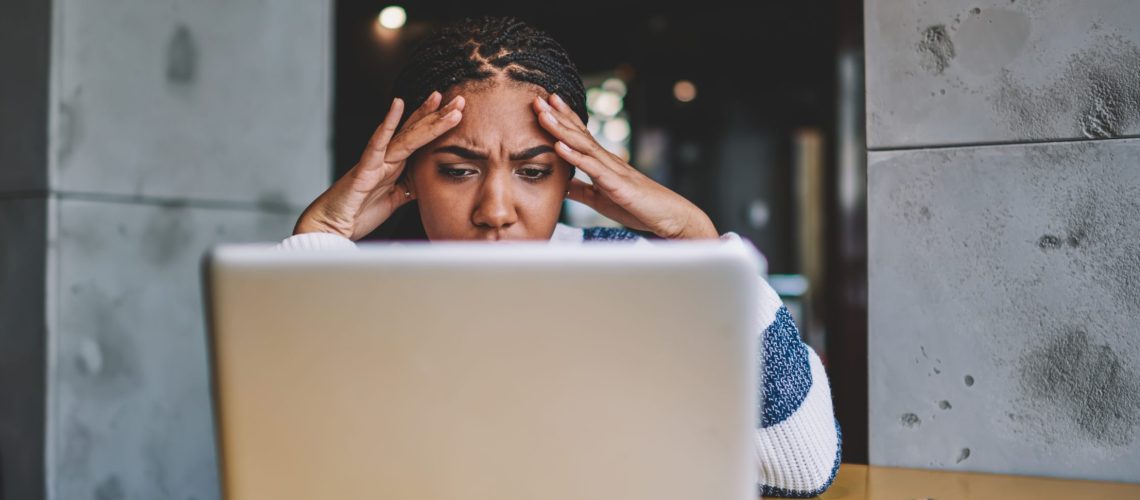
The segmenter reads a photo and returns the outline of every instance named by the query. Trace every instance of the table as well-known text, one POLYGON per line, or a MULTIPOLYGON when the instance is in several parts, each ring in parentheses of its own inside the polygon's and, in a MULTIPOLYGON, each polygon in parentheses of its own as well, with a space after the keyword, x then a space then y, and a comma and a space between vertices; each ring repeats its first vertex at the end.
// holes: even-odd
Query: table
POLYGON ((842 464, 835 480, 829 489, 818 498, 822 500, 915 500, 996 499, 1000 500, 1031 499, 1140 499, 1140 484, 1106 482, 962 472, 942 471, 847 464, 842 464))

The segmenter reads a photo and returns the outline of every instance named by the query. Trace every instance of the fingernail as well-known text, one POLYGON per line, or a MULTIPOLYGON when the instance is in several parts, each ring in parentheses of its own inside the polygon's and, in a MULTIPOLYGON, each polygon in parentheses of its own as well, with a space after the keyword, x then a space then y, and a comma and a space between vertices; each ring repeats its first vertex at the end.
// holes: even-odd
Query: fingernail
POLYGON ((547 103, 545 99, 541 100, 540 101, 540 105, 543 109, 548 110, 554 109, 549 105, 551 104, 547 103))
POLYGON ((564 101, 556 93, 552 95, 556 101, 561 104, 564 104, 564 101))
POLYGON ((570 152, 570 149, 565 143, 559 142, 555 146, 565 152, 570 152))

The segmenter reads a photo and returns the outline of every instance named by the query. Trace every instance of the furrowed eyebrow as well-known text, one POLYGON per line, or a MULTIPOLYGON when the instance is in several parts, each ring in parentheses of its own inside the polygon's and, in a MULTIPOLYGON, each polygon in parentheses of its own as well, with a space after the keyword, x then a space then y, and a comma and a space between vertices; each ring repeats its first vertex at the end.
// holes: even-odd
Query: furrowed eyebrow
POLYGON ((545 145, 538 145, 519 152, 509 154, 509 160, 514 161, 527 160, 544 153, 549 152, 554 152, 552 147, 545 145))
MULTIPOLYGON (((487 154, 482 152, 476 151, 456 145, 449 145, 440 147, 433 150, 432 153, 450 153, 465 159, 472 160, 484 160, 488 158, 487 154)), ((514 161, 518 161, 531 159, 541 154, 554 151, 549 145, 538 145, 509 155, 509 160, 514 161)))

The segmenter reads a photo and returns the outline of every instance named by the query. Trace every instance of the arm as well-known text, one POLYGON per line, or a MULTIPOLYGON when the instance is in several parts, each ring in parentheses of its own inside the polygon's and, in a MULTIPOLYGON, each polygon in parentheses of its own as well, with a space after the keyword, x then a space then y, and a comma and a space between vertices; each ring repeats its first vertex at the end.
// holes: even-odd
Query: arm
MULTIPOLYGON (((759 391, 762 404, 756 437, 756 445, 761 493, 764 497, 815 497, 828 488, 837 474, 841 455, 841 432, 835 418, 827 375, 818 355, 802 340, 796 324, 774 289, 764 280, 760 280, 758 322, 763 331, 759 346, 762 358, 759 391)), ((731 244, 749 244, 733 231, 719 236, 721 241, 731 244)), ((638 239, 637 244, 654 244, 650 240, 638 239)))
POLYGON ((829 487, 837 474, 841 455, 841 433, 834 414, 827 375, 817 354, 802 341, 793 319, 775 292, 766 281, 762 281, 760 296, 760 325, 767 325, 762 334, 762 357, 761 396, 763 403, 756 443, 762 496, 803 497, 817 496, 829 487))

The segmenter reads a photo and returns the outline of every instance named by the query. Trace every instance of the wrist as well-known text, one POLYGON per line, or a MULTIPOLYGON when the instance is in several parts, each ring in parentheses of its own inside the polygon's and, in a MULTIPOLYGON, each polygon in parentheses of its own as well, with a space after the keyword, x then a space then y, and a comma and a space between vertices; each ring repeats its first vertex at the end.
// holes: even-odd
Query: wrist
POLYGON ((353 240, 351 232, 341 230, 332 225, 315 220, 307 211, 300 217, 293 230, 293 235, 308 233, 325 233, 334 234, 348 238, 353 240))
POLYGON ((656 230, 655 234, 661 238, 673 240, 688 239, 715 239, 719 238, 719 234, 708 216, 700 211, 689 217, 685 223, 680 225, 680 229, 656 230))

